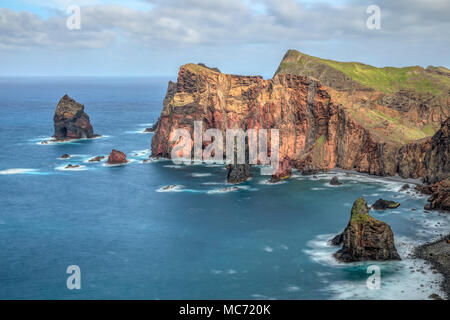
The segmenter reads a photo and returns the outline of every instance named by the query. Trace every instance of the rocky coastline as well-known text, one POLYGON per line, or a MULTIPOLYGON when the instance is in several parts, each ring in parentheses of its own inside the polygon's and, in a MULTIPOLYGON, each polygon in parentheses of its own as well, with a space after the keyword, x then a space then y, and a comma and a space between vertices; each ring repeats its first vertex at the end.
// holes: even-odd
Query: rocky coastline
POLYGON ((450 234, 447 235, 438 240, 420 246, 415 249, 415 257, 424 260, 429 261, 436 270, 443 275, 444 279, 441 285, 443 291, 446 295, 446 299, 450 299, 450 234))

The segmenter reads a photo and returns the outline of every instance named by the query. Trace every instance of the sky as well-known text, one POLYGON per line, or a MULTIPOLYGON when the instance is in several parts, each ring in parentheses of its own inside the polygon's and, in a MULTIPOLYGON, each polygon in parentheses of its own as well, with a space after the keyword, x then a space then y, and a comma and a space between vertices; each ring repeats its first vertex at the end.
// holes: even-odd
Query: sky
POLYGON ((295 49, 310 55, 341 61, 357 61, 380 67, 418 65, 425 67, 429 65, 450 67, 450 0, 318 0, 58 0, 0 0, 0 76, 168 76, 175 77, 181 65, 191 62, 200 62, 226 73, 272 77, 285 52, 289 49, 295 49), (374 13, 366 10, 371 5, 377 5, 380 10, 380 29, 367 28, 367 21, 374 13), (73 4, 80 8, 80 29, 67 28, 67 20, 72 21, 72 12, 67 10, 73 4))

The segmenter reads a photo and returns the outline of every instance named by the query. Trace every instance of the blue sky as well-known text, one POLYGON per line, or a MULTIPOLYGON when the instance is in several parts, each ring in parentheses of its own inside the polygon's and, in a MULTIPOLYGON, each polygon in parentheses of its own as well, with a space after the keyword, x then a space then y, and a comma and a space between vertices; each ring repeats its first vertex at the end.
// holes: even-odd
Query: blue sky
POLYGON ((358 61, 377 66, 436 65, 450 66, 450 0, 394 0, 368 1, 344 0, 336 1, 288 0, 97 0, 2 0, 0 11, 0 76, 87 76, 137 76, 166 75, 175 77, 180 65, 190 62, 201 62, 218 67, 224 72, 238 74, 258 74, 271 78, 287 48, 296 49, 308 54, 341 61, 358 61), (81 12, 81 30, 70 30, 66 27, 67 7, 73 4, 79 5, 81 12), (377 4, 381 10, 381 29, 369 30, 366 26, 367 15, 366 10, 370 4, 377 4))

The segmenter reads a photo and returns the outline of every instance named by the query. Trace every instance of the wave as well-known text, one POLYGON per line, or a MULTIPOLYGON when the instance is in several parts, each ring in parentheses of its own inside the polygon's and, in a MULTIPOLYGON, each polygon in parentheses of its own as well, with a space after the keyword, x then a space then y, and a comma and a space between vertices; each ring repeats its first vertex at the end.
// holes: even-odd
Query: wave
POLYGON ((412 258, 412 254, 415 247, 423 243, 423 241, 413 240, 407 237, 397 235, 395 243, 402 261, 374 261, 345 263, 341 262, 334 258, 333 254, 337 251, 339 247, 330 245, 328 240, 332 238, 335 234, 324 234, 317 236, 307 243, 308 249, 303 250, 314 262, 331 267, 339 268, 345 270, 344 276, 350 274, 353 276, 346 276, 349 280, 333 281, 323 281, 323 283, 329 283, 325 290, 332 294, 332 299, 424 299, 434 292, 443 295, 438 285, 442 279, 441 275, 433 273, 430 265, 426 264, 423 260, 412 258), (365 275, 368 265, 377 265, 381 271, 381 289, 373 290, 368 289, 366 282, 370 274, 365 275), (359 278, 358 274, 363 274, 359 278))
POLYGON ((62 171, 83 171, 88 170, 86 166, 82 165, 78 165, 77 167, 71 167, 67 168, 67 166, 63 165, 64 166, 59 166, 55 168, 55 170, 62 171))
POLYGON ((14 168, 10 169, 0 170, 0 175, 6 175, 23 174, 31 174, 39 172, 39 170, 38 169, 22 168, 14 168))
POLYGON ((167 185, 169 186, 164 186, 157 189, 156 192, 181 192, 184 186, 180 185, 167 185))
POLYGON ((250 186, 230 186, 226 187, 215 189, 210 190, 205 193, 210 194, 220 194, 234 192, 241 190, 252 191, 256 191, 259 189, 248 187, 250 186))
POLYGON ((210 173, 192 173, 191 176, 194 177, 207 177, 213 175, 210 173))
POLYGON ((29 139, 28 141, 34 143, 38 145, 46 145, 67 144, 79 144, 79 142, 100 139, 110 138, 112 136, 106 135, 100 135, 102 136, 98 136, 91 138, 81 138, 77 139, 57 140, 52 137, 47 137, 36 139, 29 139))

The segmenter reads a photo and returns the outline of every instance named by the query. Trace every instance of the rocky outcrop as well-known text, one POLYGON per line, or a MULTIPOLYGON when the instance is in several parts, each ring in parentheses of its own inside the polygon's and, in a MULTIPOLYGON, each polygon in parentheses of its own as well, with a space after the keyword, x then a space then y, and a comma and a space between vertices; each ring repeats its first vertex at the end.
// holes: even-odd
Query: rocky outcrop
POLYGON ((450 179, 447 178, 433 185, 429 186, 429 193, 432 195, 428 199, 429 204, 425 205, 425 209, 430 210, 437 210, 450 211, 450 179))
POLYGON ((96 156, 96 157, 89 159, 88 162, 98 162, 102 161, 105 157, 106 156, 96 156))
POLYGON ((227 167, 228 171, 227 176, 227 182, 230 183, 235 184, 243 182, 252 177, 252 173, 251 166, 248 164, 234 164, 232 165, 228 165, 227 167))
POLYGON ((72 99, 68 95, 64 95, 59 102, 55 111, 54 118, 54 138, 58 140, 70 139, 91 138, 98 136, 94 134, 93 128, 90 122, 89 117, 84 111, 84 105, 79 103, 72 99))
POLYGON ((124 153, 118 150, 114 149, 113 149, 110 154, 107 161, 107 164, 113 165, 118 164, 124 164, 128 162, 124 153))
POLYGON ((341 185, 343 184, 339 181, 337 176, 334 176, 330 181, 330 185, 341 185))
POLYGON ((444 276, 444 280, 442 283, 442 289, 446 294, 448 299, 450 299, 450 233, 444 237, 434 242, 425 244, 415 249, 415 253, 416 257, 426 260, 431 262, 432 266, 440 272, 444 276))
MULTIPOLYGON (((226 74, 200 65, 188 64, 181 67, 176 84, 170 81, 164 103, 152 140, 152 156, 170 158, 171 151, 180 141, 171 142, 170 138, 176 129, 187 129, 193 137, 194 121, 201 121, 203 132, 211 128, 220 129, 225 141, 225 129, 279 129, 280 134, 279 171, 273 177, 274 182, 290 176, 291 169, 295 168, 305 173, 314 173, 338 167, 376 175, 391 176, 398 174, 405 178, 424 178, 428 181, 440 181, 449 170, 448 158, 448 119, 433 137, 426 137, 425 123, 429 126, 430 136, 441 117, 448 113, 448 106, 425 105, 419 108, 421 112, 407 114, 392 107, 379 105, 379 98, 386 95, 373 89, 366 90, 352 80, 340 92, 335 88, 325 86, 312 77, 283 72, 278 72, 272 79, 266 80, 258 76, 239 76, 226 74), (429 120, 415 127, 415 123, 426 116, 429 120)), ((340 75, 328 84, 343 81, 340 75)), ((210 142, 203 142, 204 149, 210 142)))
POLYGON ((348 262, 372 260, 401 260, 394 244, 394 235, 389 225, 370 216, 367 203, 363 198, 359 198, 354 203, 352 208, 350 221, 343 233, 333 238, 330 242, 335 245, 342 244, 342 248, 334 254, 339 261, 348 262))
POLYGON ((389 200, 385 200, 380 198, 373 204, 371 208, 375 210, 379 210, 394 209, 399 207, 400 205, 400 203, 393 201, 389 200))

